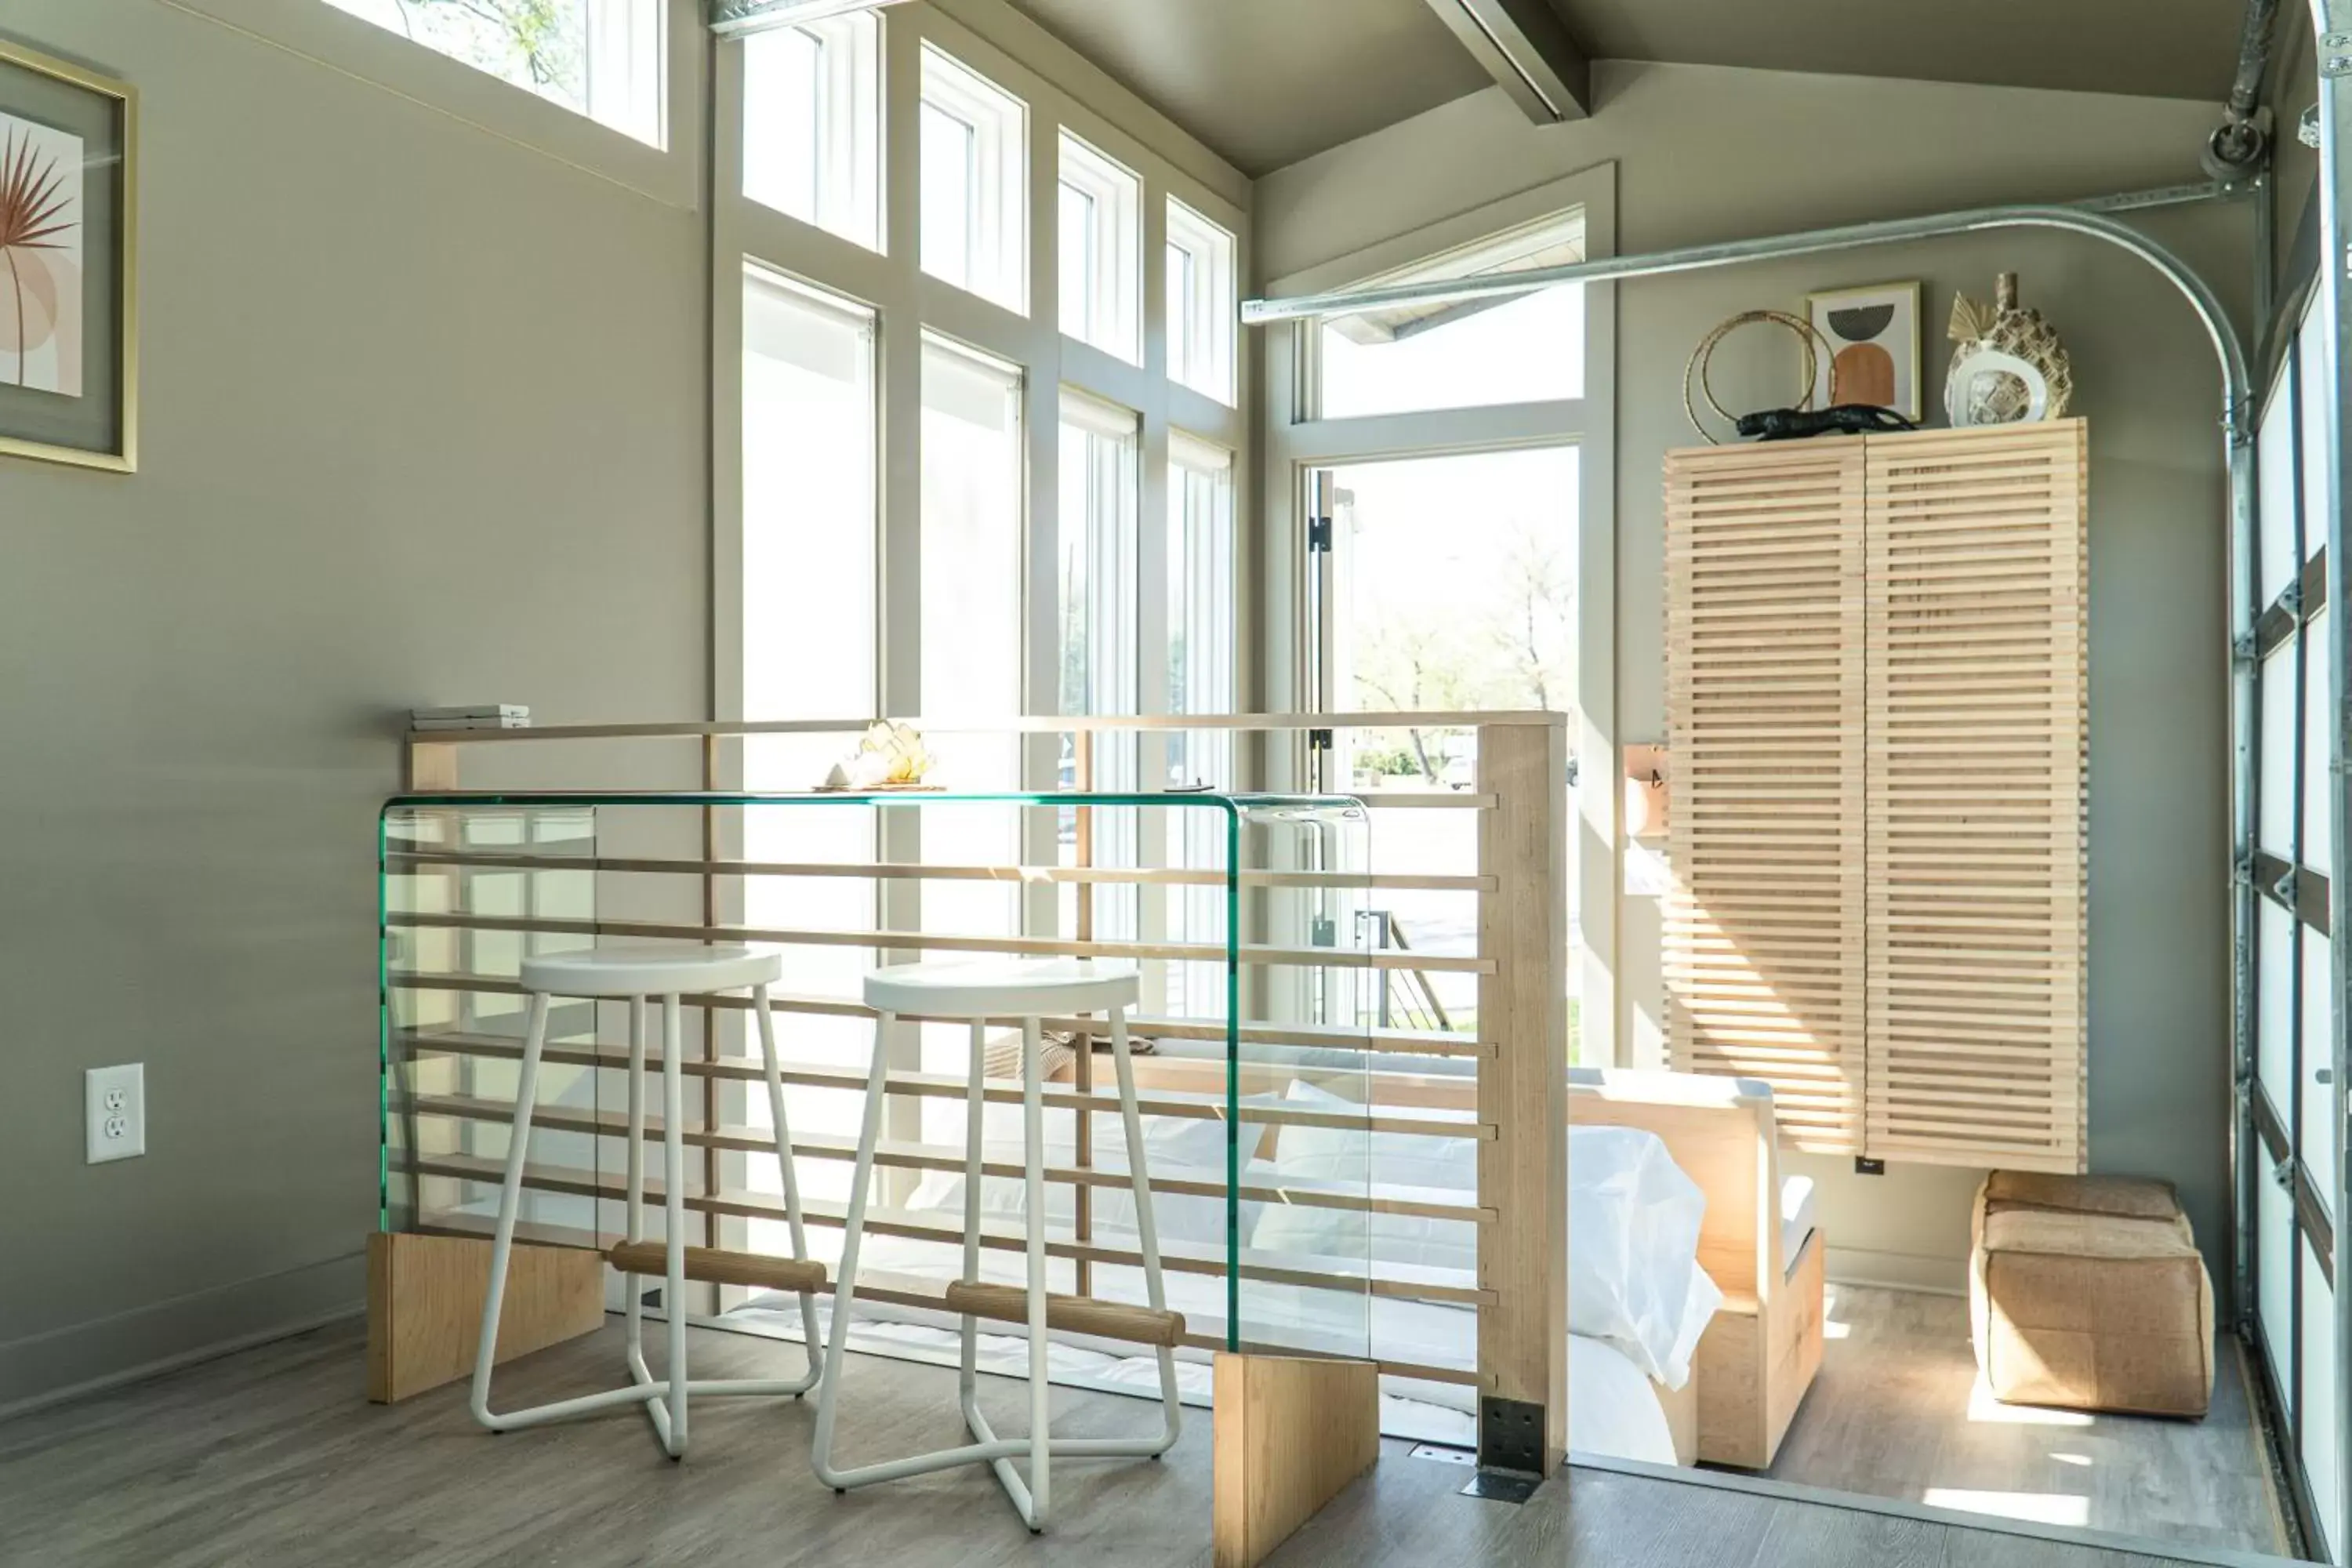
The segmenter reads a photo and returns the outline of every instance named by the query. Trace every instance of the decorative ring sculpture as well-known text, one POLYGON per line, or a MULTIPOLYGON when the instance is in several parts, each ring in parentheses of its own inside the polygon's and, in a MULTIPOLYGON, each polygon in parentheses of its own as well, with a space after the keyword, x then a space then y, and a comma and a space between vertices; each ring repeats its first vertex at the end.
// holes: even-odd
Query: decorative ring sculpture
POLYGON ((1696 431, 1710 445, 1724 444, 1702 425, 1693 395, 1693 380, 1708 407, 1724 422, 1736 426, 1738 421, 1715 397, 1707 383, 1707 369, 1713 353, 1723 339, 1740 327, 1756 323, 1782 326, 1797 336, 1803 355, 1801 397, 1792 406, 1800 411, 1811 408, 1822 358, 1819 350, 1832 349, 1825 336, 1810 322, 1791 313, 1775 310, 1754 310, 1737 314, 1715 327, 1697 346, 1687 362, 1683 380, 1683 398, 1685 414, 1696 431))

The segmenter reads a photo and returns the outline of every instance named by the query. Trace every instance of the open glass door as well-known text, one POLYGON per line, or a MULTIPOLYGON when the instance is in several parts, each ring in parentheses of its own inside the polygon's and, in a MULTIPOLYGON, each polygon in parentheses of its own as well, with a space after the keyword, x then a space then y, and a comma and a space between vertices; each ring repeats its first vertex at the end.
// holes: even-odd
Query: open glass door
MULTIPOLYGON (((1570 708, 1575 688, 1580 452, 1563 446, 1349 462, 1308 471, 1312 686, 1323 712, 1467 713, 1570 708)), ((1476 799, 1475 730, 1467 723, 1336 731, 1317 758, 1319 787, 1402 805, 1476 799)), ((1455 890, 1384 887, 1360 913, 1367 947, 1464 958, 1476 953, 1475 898, 1455 890)), ((1469 809, 1394 809, 1379 813, 1373 842, 1380 873, 1444 877, 1477 868, 1479 813, 1469 809)), ((1374 1002, 1375 1026, 1459 1032, 1475 1029, 1476 976, 1402 967, 1383 971, 1386 985, 1374 1002)))

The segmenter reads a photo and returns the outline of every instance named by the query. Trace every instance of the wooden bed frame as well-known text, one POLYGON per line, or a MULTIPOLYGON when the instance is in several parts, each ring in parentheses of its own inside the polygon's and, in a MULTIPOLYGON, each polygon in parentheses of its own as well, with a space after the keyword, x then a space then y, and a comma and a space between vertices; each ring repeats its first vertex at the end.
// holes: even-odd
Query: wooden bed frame
POLYGON ((1820 1366, 1822 1352, 1825 1243, 1817 1224, 1793 1263, 1783 1256, 1778 1134, 1769 1087, 1757 1080, 1661 1072, 1580 1069, 1570 1072, 1569 1100, 1571 1125, 1622 1125, 1654 1131, 1708 1199, 1699 1246, 1700 1262, 1725 1294, 1725 1302, 1702 1339, 1696 1358, 1698 1458, 1701 1462, 1753 1469, 1767 1469, 1820 1366))

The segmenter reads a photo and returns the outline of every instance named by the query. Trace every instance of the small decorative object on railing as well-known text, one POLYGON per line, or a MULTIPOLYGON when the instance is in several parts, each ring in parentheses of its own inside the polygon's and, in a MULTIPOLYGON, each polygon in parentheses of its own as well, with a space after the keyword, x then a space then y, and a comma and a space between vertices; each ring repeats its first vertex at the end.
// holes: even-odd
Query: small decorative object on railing
POLYGON ((834 765, 820 788, 828 791, 915 790, 940 787, 924 782, 934 763, 919 731, 908 724, 879 721, 866 730, 855 753, 834 765))
POLYGON ((1994 302, 1990 307, 1960 295, 1955 300, 1948 335, 1959 345, 1945 389, 1947 411, 1955 428, 2063 418, 2071 401, 2073 386, 2070 357, 2053 327, 2038 311, 2019 308, 2017 274, 1999 274, 1994 302))
POLYGON ((531 728, 530 710, 525 705, 488 703, 415 708, 411 711, 411 730, 423 732, 531 728))

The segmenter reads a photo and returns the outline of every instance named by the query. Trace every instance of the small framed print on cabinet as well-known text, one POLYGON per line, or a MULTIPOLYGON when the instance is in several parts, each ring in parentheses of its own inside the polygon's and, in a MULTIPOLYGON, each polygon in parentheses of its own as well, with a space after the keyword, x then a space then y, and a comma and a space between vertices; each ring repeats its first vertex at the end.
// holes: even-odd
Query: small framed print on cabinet
POLYGON ((39 459, 120 472, 134 470, 137 458, 137 323, 136 296, 137 94, 131 86, 0 39, 0 457, 39 459))

